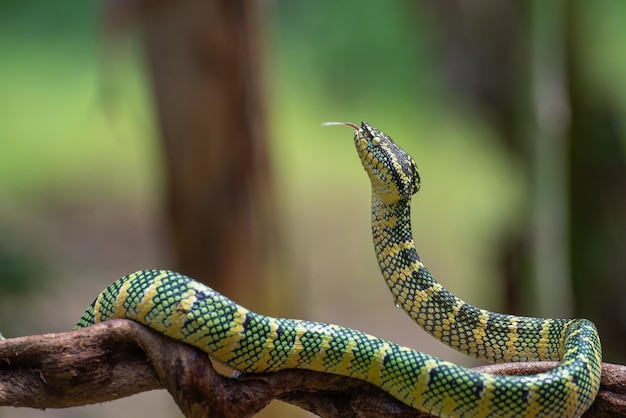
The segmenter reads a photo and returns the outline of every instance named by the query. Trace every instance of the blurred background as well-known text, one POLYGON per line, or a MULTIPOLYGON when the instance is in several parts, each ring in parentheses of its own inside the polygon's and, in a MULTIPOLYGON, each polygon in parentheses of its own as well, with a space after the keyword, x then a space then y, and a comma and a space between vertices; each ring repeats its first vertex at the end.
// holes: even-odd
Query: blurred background
MULTIPOLYGON (((525 315, 589 318, 598 325, 607 362, 626 362, 626 160, 626 4, 617 0, 583 1, 415 1, 189 0, 185 2, 136 0, 83 1, 1 0, 0 5, 0 330, 6 338, 70 330, 94 297, 116 278, 143 268, 172 268, 197 278, 249 308, 267 314, 338 323, 472 367, 477 363, 451 351, 418 329, 393 303, 376 265, 370 233, 370 186, 356 156, 349 127, 320 127, 321 121, 366 121, 389 134, 417 160, 423 188, 413 199, 413 227, 418 250, 430 270, 451 292, 482 308, 525 315)), ((181 415, 167 393, 158 391, 100 405, 58 410, 0 409, 0 417, 103 417, 138 414, 160 417, 181 415)), ((295 408, 272 404, 263 416, 305 416, 295 408)))

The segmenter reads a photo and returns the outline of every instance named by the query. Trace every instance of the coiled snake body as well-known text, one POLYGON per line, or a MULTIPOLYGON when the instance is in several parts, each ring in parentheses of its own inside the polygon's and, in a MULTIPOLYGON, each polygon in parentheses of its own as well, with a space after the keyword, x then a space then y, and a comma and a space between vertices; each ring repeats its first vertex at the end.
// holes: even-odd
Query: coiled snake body
POLYGON ((112 318, 128 318, 146 325, 168 336, 200 348, 216 359, 238 370, 251 373, 293 368, 303 368, 354 377, 373 383, 408 405, 444 417, 533 417, 580 416, 592 403, 599 389, 601 369, 601 348, 596 328, 590 321, 582 319, 543 319, 499 314, 477 308, 458 299, 437 283, 422 263, 414 246, 410 222, 410 197, 419 190, 420 180, 414 160, 387 135, 364 122, 360 127, 346 123, 355 128, 355 146, 372 185, 372 225, 375 248, 380 268, 397 304, 416 322, 439 340, 468 355, 492 362, 560 360, 560 364, 554 369, 544 373, 526 376, 498 376, 480 373, 345 327, 308 321, 269 317, 251 312, 208 287, 178 273, 162 270, 140 271, 120 279, 103 291, 85 313, 75 328, 79 328, 112 318))

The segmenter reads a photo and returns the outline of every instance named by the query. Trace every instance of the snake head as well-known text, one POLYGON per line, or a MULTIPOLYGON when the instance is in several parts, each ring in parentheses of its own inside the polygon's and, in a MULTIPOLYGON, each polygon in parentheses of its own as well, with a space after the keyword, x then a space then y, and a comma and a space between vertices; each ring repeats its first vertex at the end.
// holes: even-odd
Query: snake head
POLYGON ((354 140, 357 151, 363 166, 371 181, 373 193, 386 203, 390 203, 400 200, 407 200, 420 189, 420 177, 414 159, 394 142, 391 137, 366 122, 362 122, 361 127, 357 129, 356 125, 352 125, 356 130, 354 140))
POLYGON ((355 129, 354 142, 361 162, 371 181, 374 196, 380 198, 385 203, 391 203, 401 200, 407 200, 420 189, 420 177, 414 159, 394 142, 391 137, 366 122, 362 122, 361 127, 349 122, 325 122, 322 126, 337 125, 346 125, 355 129))

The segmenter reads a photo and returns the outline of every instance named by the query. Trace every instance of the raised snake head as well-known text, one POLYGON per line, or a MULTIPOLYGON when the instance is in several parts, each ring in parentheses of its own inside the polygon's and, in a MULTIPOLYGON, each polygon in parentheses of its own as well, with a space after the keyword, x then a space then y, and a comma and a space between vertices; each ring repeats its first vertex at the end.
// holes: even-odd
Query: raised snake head
POLYGON ((401 200, 409 200, 420 188, 420 177, 415 163, 412 157, 401 148, 395 144, 391 137, 366 122, 362 122, 361 127, 349 122, 325 122, 323 126, 334 125, 346 125, 355 129, 354 142, 361 162, 371 181, 373 194, 385 204, 389 204, 401 200))

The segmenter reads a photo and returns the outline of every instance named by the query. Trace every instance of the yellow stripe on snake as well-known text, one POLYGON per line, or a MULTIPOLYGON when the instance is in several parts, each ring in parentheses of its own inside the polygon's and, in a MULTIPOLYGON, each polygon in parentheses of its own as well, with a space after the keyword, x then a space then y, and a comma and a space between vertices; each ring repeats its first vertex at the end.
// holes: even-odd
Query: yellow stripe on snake
POLYGON ((213 358, 243 372, 265 372, 291 368, 301 368, 349 376, 370 382, 412 407, 443 417, 578 417, 591 405, 599 389, 601 370, 601 348, 596 328, 590 321, 582 319, 548 319, 513 316, 483 310, 461 301, 441 286, 423 265, 414 246, 410 222, 410 198, 419 190, 420 180, 414 160, 385 134, 363 121, 361 127, 345 122, 356 130, 354 139, 358 154, 372 184, 372 222, 373 238, 379 266, 396 302, 416 322, 439 340, 459 351, 476 358, 492 362, 561 360, 555 369, 540 374, 524 376, 498 376, 480 373, 345 327, 307 321, 269 317, 252 312, 206 286, 178 273, 161 270, 140 271, 122 278, 103 291, 85 313, 75 328, 79 328, 112 318, 128 318, 146 325, 170 337, 200 348, 213 358))

